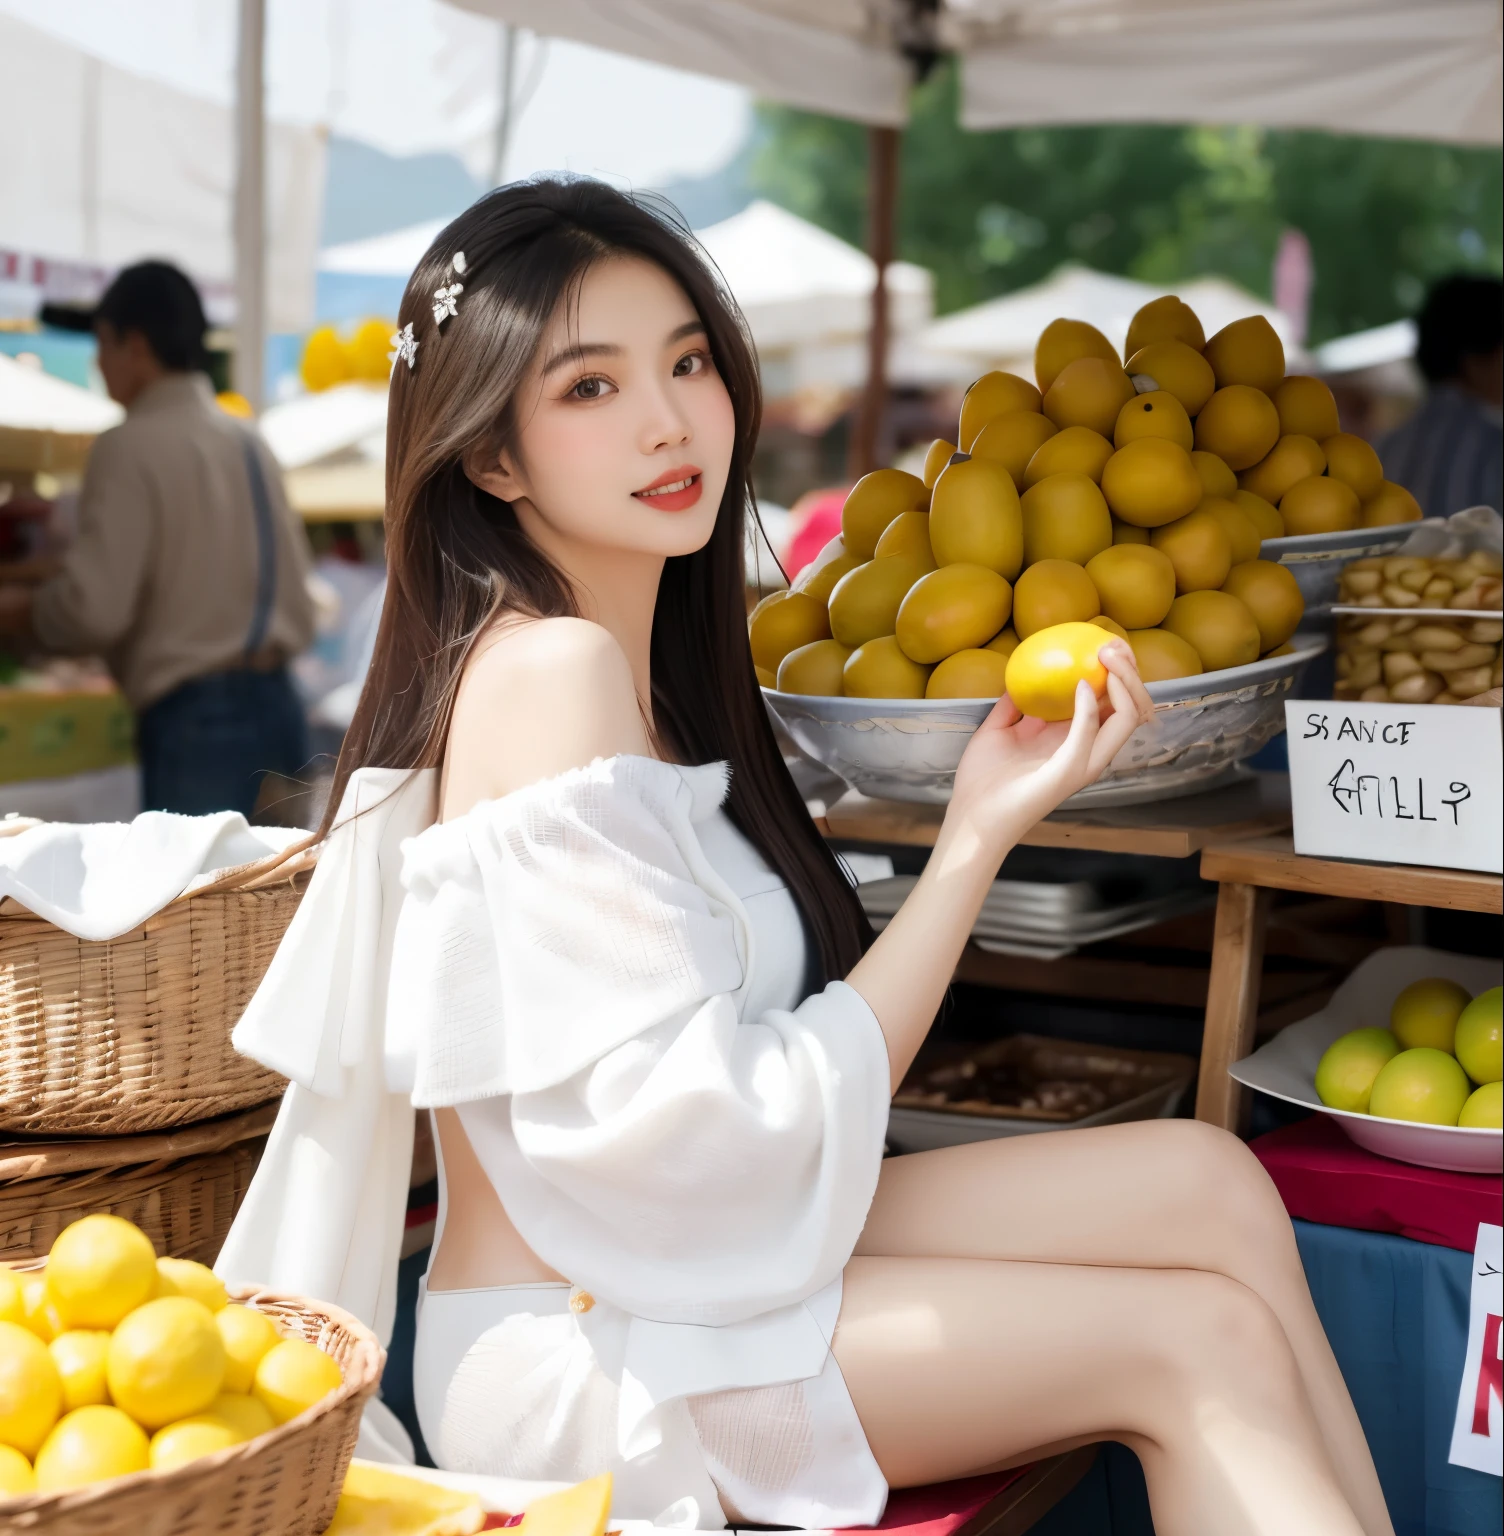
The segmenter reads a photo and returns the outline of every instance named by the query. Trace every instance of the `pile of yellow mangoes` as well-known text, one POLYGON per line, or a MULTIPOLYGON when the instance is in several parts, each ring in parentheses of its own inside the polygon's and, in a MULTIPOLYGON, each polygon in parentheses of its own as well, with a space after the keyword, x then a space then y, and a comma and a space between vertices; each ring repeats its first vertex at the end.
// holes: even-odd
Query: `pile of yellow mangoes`
POLYGON ((1504 989, 1493 987, 1475 997, 1449 978, 1426 977, 1407 985, 1393 999, 1388 1027, 1368 1026, 1345 1033, 1326 1049, 1315 1072, 1314 1087, 1322 1103, 1331 1108, 1383 1118, 1478 1129, 1500 1129, 1504 1122, 1504 989))
POLYGON ((1287 567, 1259 558, 1261 540, 1419 519, 1420 511, 1406 490, 1384 481, 1378 458, 1366 441, 1340 431, 1335 399, 1320 379, 1285 375, 1283 344, 1262 316, 1236 321, 1207 339, 1193 310, 1172 295, 1143 306, 1129 326, 1125 363, 1105 336, 1085 322, 1061 319, 1048 325, 1035 348, 1035 384, 1010 373, 992 372, 973 383, 962 403, 956 443, 933 443, 921 477, 886 468, 859 480, 843 506, 842 532, 793 583, 759 604, 749 620, 754 663, 762 686, 800 694, 895 698, 996 697, 1003 691, 1007 660, 1018 641, 1055 624, 1086 621, 1129 639, 1145 681, 1167 680, 1239 665, 1282 652, 1305 611, 1298 586, 1287 567))
POLYGON ((41 1272, 18 1272, 0 1265, 0 1499, 69 1489, 150 1469, 167 1470, 269 1432, 317 1403, 343 1381, 338 1363, 311 1343, 283 1336, 268 1315, 229 1301, 223 1283, 202 1263, 156 1256, 151 1240, 134 1224, 112 1215, 94 1213, 61 1231, 41 1272))

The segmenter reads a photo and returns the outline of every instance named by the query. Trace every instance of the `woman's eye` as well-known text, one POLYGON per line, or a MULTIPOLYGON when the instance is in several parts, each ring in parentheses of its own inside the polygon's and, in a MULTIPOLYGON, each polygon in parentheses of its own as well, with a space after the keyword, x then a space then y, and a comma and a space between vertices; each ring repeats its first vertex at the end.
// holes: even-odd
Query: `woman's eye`
POLYGON ((606 380, 598 376, 591 376, 577 382, 569 391, 569 397, 585 400, 593 400, 601 398, 614 387, 606 380))
POLYGON ((673 377, 686 377, 703 371, 707 361, 702 353, 689 353, 680 358, 674 366, 673 377))

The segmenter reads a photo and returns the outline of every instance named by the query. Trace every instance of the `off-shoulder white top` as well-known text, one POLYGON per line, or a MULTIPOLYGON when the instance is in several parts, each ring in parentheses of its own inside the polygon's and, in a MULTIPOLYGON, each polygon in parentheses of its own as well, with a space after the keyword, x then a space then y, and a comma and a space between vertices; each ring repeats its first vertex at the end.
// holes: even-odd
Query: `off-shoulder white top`
POLYGON ((650 1422, 654 1405, 686 1394, 804 1379, 822 1370, 829 1346, 803 1302, 839 1277, 861 1231, 877 1183, 888 1111, 889 1067, 884 1036, 864 999, 840 980, 800 1001, 805 942, 785 890, 785 917, 750 922, 745 902, 718 872, 705 847, 720 831, 727 770, 620 756, 544 781, 435 825, 433 774, 364 769, 354 777, 303 904, 233 1039, 237 1048, 292 1080, 265 1156, 216 1267, 224 1277, 317 1295, 390 1332, 414 1106, 487 1105, 486 1163, 510 1218, 540 1259, 632 1318, 626 1372, 641 1390, 623 1397, 622 1448, 650 1422))

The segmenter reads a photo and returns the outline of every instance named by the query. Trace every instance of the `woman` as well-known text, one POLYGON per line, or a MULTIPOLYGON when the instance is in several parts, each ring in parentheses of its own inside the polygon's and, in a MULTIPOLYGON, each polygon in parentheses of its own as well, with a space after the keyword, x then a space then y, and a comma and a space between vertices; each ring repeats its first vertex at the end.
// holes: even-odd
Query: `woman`
POLYGON ((1307 1292, 1289 1223, 1270 1184, 1237 1140, 1192 1123, 1150 1123, 987 1143, 882 1162, 887 1102, 928 1031, 998 864, 1031 824, 1099 774, 1150 708, 1125 645, 1104 644, 1110 714, 1082 687, 1071 723, 1043 726, 1001 702, 966 751, 933 856, 899 915, 877 939, 794 792, 766 723, 745 642, 740 558, 759 403, 754 357, 733 305, 681 235, 630 200, 597 183, 540 181, 492 193, 443 232, 408 286, 389 417, 389 591, 372 670, 340 764, 345 810, 294 928, 236 1041, 295 1078, 266 1162, 218 1267, 232 1275, 341 1229, 327 1272, 349 1297, 393 1256, 357 1262, 355 1208, 374 1209, 366 1166, 401 1167, 387 1136, 360 1143, 363 1187, 307 1204, 338 1137, 310 1127, 344 1117, 375 1049, 392 1103, 432 1109, 442 1161, 442 1215, 419 1317, 414 1390, 429 1449, 450 1469, 566 1479, 612 1467, 619 1511, 681 1523, 860 1524, 879 1517, 888 1488, 974 1474, 1107 1437, 1127 1441, 1143 1459, 1158 1531, 1377 1536, 1391 1529, 1359 1426, 1307 1292), (360 967, 324 959, 310 936, 344 893, 355 926, 340 952, 391 957, 380 1025, 344 1001, 360 967), (423 830, 403 848, 400 913, 373 918, 376 867, 395 863, 382 818, 423 830), (340 997, 334 1023, 305 1025, 309 992, 340 997), (324 1149, 297 1165, 295 1142, 324 1149))

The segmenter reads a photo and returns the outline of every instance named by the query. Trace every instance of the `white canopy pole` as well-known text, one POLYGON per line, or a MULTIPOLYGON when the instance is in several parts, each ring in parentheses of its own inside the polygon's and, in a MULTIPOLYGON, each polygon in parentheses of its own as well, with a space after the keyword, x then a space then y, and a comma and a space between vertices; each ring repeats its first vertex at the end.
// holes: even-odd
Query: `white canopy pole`
POLYGON ((239 0, 236 82, 236 172, 234 214, 236 333, 234 385, 258 413, 265 402, 266 291, 265 278, 265 130, 264 97, 265 0, 239 0))

